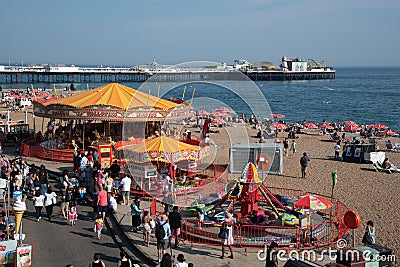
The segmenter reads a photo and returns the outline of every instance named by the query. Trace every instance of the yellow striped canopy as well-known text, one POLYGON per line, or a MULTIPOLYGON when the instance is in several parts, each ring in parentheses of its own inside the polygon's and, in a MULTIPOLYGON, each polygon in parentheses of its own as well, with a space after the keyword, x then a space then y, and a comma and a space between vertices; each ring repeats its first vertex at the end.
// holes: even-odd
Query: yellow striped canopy
POLYGON ((47 103, 43 103, 43 106, 60 105, 75 108, 89 108, 99 106, 108 107, 125 110, 132 108, 146 107, 150 107, 163 110, 169 110, 178 106, 178 104, 145 93, 117 83, 111 83, 106 85, 81 93, 64 98, 58 99, 47 103))
POLYGON ((200 147, 188 144, 169 137, 164 136, 161 136, 149 139, 146 139, 145 142, 137 144, 122 146, 116 150, 127 150, 132 151, 138 153, 152 152, 169 153, 176 153, 180 151, 188 150, 193 151, 200 151, 200 147))
POLYGON ((155 137, 156 138, 148 139, 142 143, 124 146, 117 149, 118 150, 124 150, 125 158, 133 162, 148 162, 152 161, 169 162, 167 163, 189 160, 197 161, 207 156, 207 149, 206 147, 202 149, 200 147, 191 145, 165 136, 155 137))

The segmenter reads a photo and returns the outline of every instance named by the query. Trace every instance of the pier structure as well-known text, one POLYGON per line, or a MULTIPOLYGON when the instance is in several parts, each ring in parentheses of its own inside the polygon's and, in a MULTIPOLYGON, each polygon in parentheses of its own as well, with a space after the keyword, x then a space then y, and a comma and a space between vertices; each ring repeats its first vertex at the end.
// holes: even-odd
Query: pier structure
POLYGON ((68 67, 35 66, 29 67, 0 66, 0 84, 33 83, 47 83, 51 84, 60 83, 101 83, 124 82, 144 82, 154 76, 153 81, 165 82, 188 81, 227 80, 243 80, 243 73, 252 80, 259 81, 281 81, 304 80, 335 79, 336 71, 331 69, 321 69, 317 71, 283 71, 279 70, 263 71, 242 71, 227 69, 211 69, 207 68, 189 69, 165 69, 145 70, 133 68, 84 68, 72 66, 68 67))

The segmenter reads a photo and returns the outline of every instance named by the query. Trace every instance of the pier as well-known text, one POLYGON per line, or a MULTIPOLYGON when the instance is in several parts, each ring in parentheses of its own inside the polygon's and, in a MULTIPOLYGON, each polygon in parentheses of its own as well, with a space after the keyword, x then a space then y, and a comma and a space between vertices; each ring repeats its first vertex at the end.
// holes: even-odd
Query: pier
POLYGON ((0 66, 0 84, 31 83, 47 83, 51 84, 62 83, 101 83, 124 82, 144 82, 154 76, 153 81, 166 82, 176 82, 218 80, 243 80, 243 74, 249 77, 249 79, 256 81, 281 81, 304 80, 335 79, 336 70, 324 69, 316 71, 255 71, 243 72, 227 69, 165 69, 145 70, 130 68, 84 68, 72 66, 70 67, 62 67, 38 66, 28 67, 0 66))

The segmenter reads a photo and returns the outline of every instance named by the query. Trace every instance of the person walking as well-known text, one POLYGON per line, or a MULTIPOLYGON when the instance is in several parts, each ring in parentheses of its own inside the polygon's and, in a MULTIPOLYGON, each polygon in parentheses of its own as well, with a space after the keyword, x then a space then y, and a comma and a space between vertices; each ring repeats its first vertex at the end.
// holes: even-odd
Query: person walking
POLYGON ((153 220, 151 216, 149 215, 149 211, 145 209, 143 212, 142 220, 143 234, 143 245, 147 246, 148 248, 150 241, 151 232, 152 226, 151 228, 151 223, 153 220))
POLYGON ((44 165, 41 165, 40 170, 38 176, 40 184, 40 190, 42 195, 45 195, 47 191, 48 183, 48 173, 44 165))
POLYGON ((121 259, 118 262, 118 263, 117 267, 132 267, 132 263, 131 262, 129 258, 128 260, 126 253, 123 251, 121 251, 120 254, 121 259))
POLYGON ((362 244, 363 242, 365 246, 375 244, 375 230, 373 222, 370 219, 367 223, 366 229, 362 240, 362 244))
POLYGON ((334 155, 335 160, 339 160, 340 150, 341 149, 340 145, 340 141, 339 141, 335 144, 334 148, 335 156, 334 155))
POLYGON ((62 215, 63 215, 63 218, 67 219, 67 215, 69 210, 69 203, 71 199, 71 195, 66 186, 64 185, 62 185, 60 192, 61 198, 61 202, 60 206, 62 215))
POLYGON ((103 221, 102 216, 99 214, 98 214, 94 223, 94 229, 97 234, 97 239, 100 240, 101 236, 102 228, 103 230, 104 220, 103 221))
POLYGON ((45 200, 44 204, 48 218, 49 221, 51 221, 51 217, 53 213, 53 208, 56 203, 57 200, 56 199, 57 196, 55 192, 54 193, 50 187, 46 189, 48 190, 47 191, 45 195, 45 200))
POLYGON ((135 199, 134 202, 133 200, 130 206, 131 207, 132 225, 132 230, 133 232, 137 232, 139 227, 141 223, 140 214, 141 216, 141 211, 138 206, 138 200, 135 199))
POLYGON ((44 205, 44 202, 45 196, 41 194, 42 193, 38 190, 37 189, 33 198, 33 203, 35 208, 36 214, 36 218, 38 222, 40 221, 41 217, 41 211, 44 205))
POLYGON ((269 246, 266 252, 266 263, 265 267, 278 267, 277 251, 275 250, 278 246, 278 244, 277 243, 273 241, 269 246))
POLYGON ((157 241, 158 261, 160 261, 163 257, 170 246, 170 242, 169 242, 171 234, 171 229, 169 223, 167 222, 168 218, 166 215, 162 214, 160 217, 160 221, 156 225, 156 229, 155 233, 157 241))
POLYGON ((71 201, 71 206, 69 210, 68 211, 68 219, 72 226, 75 225, 78 217, 76 205, 74 201, 72 203, 71 201))
POLYGON ((286 137, 285 139, 284 137, 283 143, 284 147, 284 152, 285 156, 288 156, 289 142, 286 137))
POLYGON ((104 222, 107 209, 108 205, 107 192, 104 190, 102 185, 99 186, 99 191, 97 195, 97 211, 102 215, 102 219, 104 222))
POLYGON ((295 141, 296 140, 292 140, 291 148, 290 149, 293 153, 294 155, 296 152, 296 147, 297 145, 295 141))
MULTIPOLYGON (((171 229, 171 238, 175 237, 175 241, 174 248, 177 248, 178 246, 178 239, 180 234, 182 223, 182 217, 178 210, 178 206, 174 206, 173 209, 173 210, 168 216, 169 222, 171 229)), ((170 242, 171 244, 173 243, 171 242, 170 242)))
POLYGON ((100 255, 99 253, 95 253, 93 257, 93 261, 90 263, 89 267, 106 267, 106 266, 103 261, 100 260, 100 255))
POLYGON ((301 168, 302 178, 306 178, 306 173, 308 165, 308 163, 310 160, 308 157, 306 152, 304 152, 302 158, 301 156, 300 162, 301 168))

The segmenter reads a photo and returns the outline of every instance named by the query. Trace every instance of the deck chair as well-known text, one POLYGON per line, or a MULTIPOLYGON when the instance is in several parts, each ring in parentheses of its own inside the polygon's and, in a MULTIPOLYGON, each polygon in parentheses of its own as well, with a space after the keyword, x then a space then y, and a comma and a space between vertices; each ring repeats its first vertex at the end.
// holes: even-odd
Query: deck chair
POLYGON ((377 172, 386 172, 390 174, 393 172, 389 169, 384 169, 380 163, 378 162, 376 162, 372 164, 372 166, 375 170, 377 172))
POLYGON ((394 150, 398 152, 400 152, 400 143, 396 143, 395 146, 394 150))

